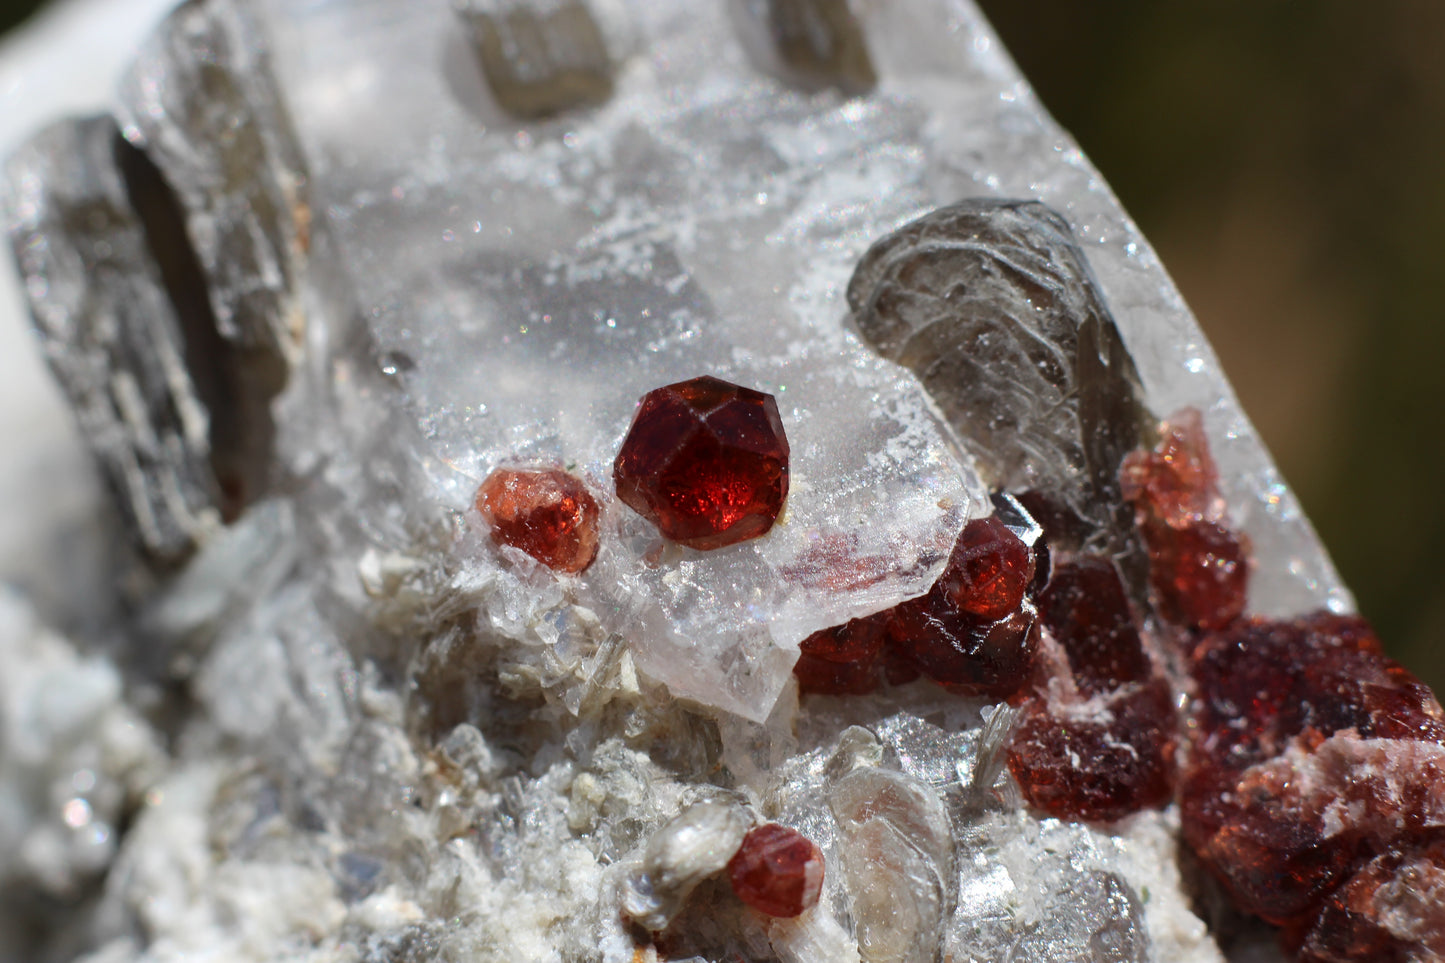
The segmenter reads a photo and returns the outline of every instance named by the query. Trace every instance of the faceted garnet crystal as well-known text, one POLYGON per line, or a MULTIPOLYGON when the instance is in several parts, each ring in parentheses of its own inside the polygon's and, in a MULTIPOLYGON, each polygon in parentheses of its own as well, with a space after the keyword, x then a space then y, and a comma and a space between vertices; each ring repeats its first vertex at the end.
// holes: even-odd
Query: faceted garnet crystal
MULTIPOLYGON (((945 569, 927 594, 901 604, 885 614, 891 650, 927 677, 963 694, 1003 698, 1017 690, 1031 671, 1034 648, 1034 610, 1026 595, 1035 571, 1034 551, 998 515, 969 521, 957 540, 945 569)), ((1011 508, 1027 518, 1014 502, 1011 508)))
POLYGON ((1016 691, 1028 677, 1033 665, 1035 612, 1030 597, 1043 547, 1039 528, 1017 502, 1007 496, 997 496, 995 515, 970 521, 959 536, 942 573, 926 594, 870 616, 817 632, 803 641, 795 671, 802 692, 862 694, 874 690, 882 678, 899 685, 921 674, 962 695, 1004 698, 1016 691))
POLYGON ((644 396, 613 466, 617 494, 624 503, 654 523, 666 538, 696 549, 715 549, 764 535, 777 519, 787 494, 789 447, 773 396, 705 376, 653 390, 644 396))
POLYGON ((489 526, 495 541, 521 550, 556 571, 575 574, 587 568, 596 556, 598 545, 599 506, 580 480, 561 470, 531 470, 497 469, 483 482, 476 495, 476 507, 489 526))
POLYGON ((1175 717, 1171 692, 1161 678, 1144 685, 1131 685, 1095 702, 1053 708, 1040 698, 1026 703, 1025 715, 1008 748, 1008 764, 1029 804, 1057 818, 1110 822, 1145 808, 1162 806, 1171 800, 1175 717))
POLYGON ((823 882, 824 864, 822 853, 812 841, 794 829, 770 822, 752 829, 744 838, 741 846, 728 864, 728 874, 733 890, 744 903, 765 914, 776 917, 796 917, 817 903, 823 882))
POLYGON ((1007 617, 1020 608, 1032 575, 1033 565, 1029 547, 996 516, 970 522, 951 553, 948 565, 936 584, 936 589, 947 597, 959 610, 987 621, 996 621, 1007 617))
POLYGON ((877 684, 883 649, 886 640, 887 622, 885 617, 876 616, 851 620, 845 624, 815 632, 800 643, 800 657, 794 668, 801 691, 829 694, 863 694, 873 690, 877 684))
POLYGON ((1161 441, 1153 451, 1134 451, 1124 461, 1119 476, 1124 497, 1134 504, 1137 524, 1150 553, 1150 578, 1159 614, 1172 624, 1200 632, 1224 627, 1243 613, 1247 595, 1248 561, 1245 541, 1226 525, 1224 502, 1218 490, 1218 478, 1198 411, 1186 408, 1161 426, 1161 441))

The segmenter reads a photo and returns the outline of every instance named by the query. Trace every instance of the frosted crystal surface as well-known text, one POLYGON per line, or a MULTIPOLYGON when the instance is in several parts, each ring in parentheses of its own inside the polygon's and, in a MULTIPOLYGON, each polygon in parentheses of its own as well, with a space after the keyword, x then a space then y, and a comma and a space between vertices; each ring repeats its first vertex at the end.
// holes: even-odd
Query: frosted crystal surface
MULTIPOLYGON (((623 72, 615 96, 575 132, 561 121, 529 128, 467 110, 443 72, 404 69, 414 52, 452 28, 441 4, 394 17, 386 3, 276 10, 276 60, 315 180, 312 204, 326 211, 357 303, 381 358, 406 360, 394 376, 434 458, 436 496, 460 508, 489 471, 504 464, 565 464, 606 492, 611 464, 638 400, 650 389, 706 373, 776 395, 792 451, 787 512, 767 538, 709 553, 661 547, 654 531, 615 500, 605 512, 603 542, 596 564, 577 578, 576 597, 626 640, 639 667, 681 695, 761 720, 785 681, 799 641, 813 632, 926 591, 968 515, 988 512, 979 481, 944 436, 918 383, 859 345, 839 324, 848 256, 829 221, 840 208, 819 193, 845 170, 818 161, 855 155, 888 160, 890 123, 853 120, 849 105, 775 96, 725 55, 701 59, 687 46, 729 26, 723 16, 630 11, 658 59, 623 72), (687 88, 708 93, 697 102, 677 99, 687 88), (359 81, 338 89, 336 76, 359 81)), ((890 199, 879 184, 876 210, 856 212, 874 226, 907 209, 907 196, 890 199)))
MULTIPOLYGON (((1256 546, 1255 611, 1287 613, 1349 602, 1159 264, 1090 166, 1042 111, 973 8, 960 0, 744 3, 755 27, 776 10, 847 14, 866 47, 869 74, 769 75, 736 5, 630 0, 586 4, 610 61, 610 96, 539 121, 519 121, 446 2, 193 2, 146 49, 122 86, 124 132, 175 188, 218 336, 252 362, 237 389, 275 424, 243 515, 195 541, 187 566, 95 638, 71 645, 27 617, 0 625, 9 664, 43 665, 60 686, 0 687, 28 721, 5 728, 0 765, 5 839, 40 838, 43 853, 0 861, 6 898, 71 893, 81 909, 26 929, 0 911, 0 941, 99 962, 195 958, 354 960, 885 960, 1219 960, 1182 878, 1172 808, 1095 828, 1031 814, 998 759, 1014 714, 917 683, 856 699, 799 698, 787 671, 802 636, 924 591, 967 518, 990 511, 975 466, 994 456, 903 368, 879 357, 848 332, 845 286, 868 247, 918 216, 970 196, 1039 198, 1063 216, 1096 276, 1154 413, 1201 407, 1232 509, 1256 546), (644 391, 705 372, 775 393, 794 453, 790 504, 769 537, 710 554, 670 548, 609 495, 612 456, 644 391), (493 546, 469 505, 480 479, 501 464, 567 467, 605 501, 600 557, 581 578, 558 578, 519 552, 493 546), (765 921, 740 904, 716 871, 740 826, 778 820, 811 837, 828 865, 820 905, 797 921, 765 921), (88 848, 71 823, 114 829, 106 845, 88 848), (891 916, 877 896, 896 883, 914 898, 891 916)), ((84 301, 94 280, 34 263, 21 278, 33 311, 84 301)), ((90 239, 63 223, 35 232, 40 244, 90 239)), ((583 9, 579 0, 549 0, 531 10, 583 9)), ((16 235, 15 183, 8 184, 7 228, 16 235)))

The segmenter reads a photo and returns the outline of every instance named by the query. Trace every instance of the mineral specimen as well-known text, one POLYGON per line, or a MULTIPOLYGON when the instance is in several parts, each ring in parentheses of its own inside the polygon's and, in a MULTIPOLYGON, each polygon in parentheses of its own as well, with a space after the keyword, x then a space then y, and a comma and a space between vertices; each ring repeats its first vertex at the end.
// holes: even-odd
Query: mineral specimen
POLYGON ((937 582, 924 595, 868 617, 815 633, 800 643, 800 657, 793 669, 804 692, 863 694, 874 689, 882 673, 893 682, 906 682, 920 673, 960 694, 1005 697, 1016 691, 1032 671, 1034 608, 1025 596, 1035 578, 1035 549, 1043 550, 1039 529, 1016 502, 1004 496, 995 498, 1001 514, 973 520, 964 527, 937 582), (1017 531, 1001 520, 1004 512, 1017 521, 1017 531))
MULTIPOLYGON (((1185 836, 1242 907, 1277 923, 1309 927, 1329 894, 1370 860, 1426 840, 1445 817, 1438 795, 1445 768, 1445 711, 1423 685, 1381 653, 1378 642, 1362 620, 1325 613, 1290 621, 1246 620, 1203 639, 1189 663, 1198 694, 1194 712, 1197 728, 1184 778, 1183 821, 1185 836)), ((1402 907, 1402 926, 1410 921, 1402 907)))
POLYGON ((1118 819, 1146 808, 1162 806, 1172 799, 1176 718, 1172 693, 1162 680, 1124 687, 1086 702, 1052 705, 1042 698, 1031 701, 1009 748, 1008 765, 1030 805, 1059 818, 1109 821, 1118 819))
POLYGON ((996 486, 1012 491, 1040 490, 1050 495, 1086 527, 1091 544, 1118 546, 1124 522, 1119 510, 1117 473, 1122 457, 1137 446, 1144 419, 1136 370, 1071 231, 1059 215, 1040 203, 975 199, 934 211, 875 244, 862 258, 847 293, 862 336, 881 353, 916 372, 959 430, 976 443, 986 472, 996 486))
POLYGON ((817 904, 824 877, 824 859, 817 846, 805 836, 793 829, 773 822, 750 829, 727 866, 728 877, 734 891, 741 900, 756 910, 773 917, 795 917, 817 904))
POLYGON ((1116 568, 1108 559, 1095 555, 1084 555, 1057 567, 1039 603, 1042 621, 1065 651, 1073 680, 1082 696, 1088 697, 1114 689, 1126 683, 1146 681, 1151 670, 1124 586, 1116 568))
POLYGON ((789 447, 773 396, 706 376, 652 390, 642 399, 613 467, 618 498, 657 526, 665 537, 692 548, 708 551, 761 536, 772 529, 788 493, 789 447))
POLYGON ((1245 544, 1225 524, 1224 504, 1217 487, 1217 475, 1197 410, 1185 410, 1162 425, 1160 445, 1153 451, 1132 453, 1121 469, 1124 498, 1135 506, 1137 523, 1150 554, 1150 579, 1159 613, 1169 622, 1195 630, 1210 630, 1225 627, 1245 610, 1249 570, 1245 544))
MULTIPOLYGON (((1288 933, 1315 957, 1426 952, 1438 935, 1426 897, 1439 880, 1429 785, 1441 722, 1433 698, 1359 646, 1322 685, 1350 724, 1317 742, 1307 726, 1254 760, 1214 764, 1207 740, 1252 717, 1243 705, 1221 729, 1205 711, 1203 658, 1229 633, 1299 624, 1301 612, 1350 604, 1148 247, 1079 154, 1043 113, 966 1, 475 0, 465 4, 191 0, 159 29, 97 117, 54 126, 11 154, 0 181, 24 298, 122 509, 124 593, 71 591, 48 612, 74 639, 6 615, 0 703, 0 957, 118 963, 195 958, 258 959, 817 963, 1056 960, 1219 963, 1217 943, 1190 903, 1194 857, 1178 858, 1180 818, 1206 867, 1239 892, 1278 854, 1277 826, 1356 847, 1288 933), (766 535, 700 552, 628 508, 611 479, 641 396, 703 371, 771 396, 787 445, 766 535), (564 578, 494 537, 477 493, 497 466, 559 466, 597 501, 596 557, 564 578), (1251 619, 1152 545, 1170 579, 1150 578, 1140 514, 1248 535, 1251 619), (1154 416, 1197 406, 1221 467, 1170 510, 1167 469, 1150 467, 1127 503, 1118 470, 1154 416), (1195 695, 1183 809, 1167 804, 1174 708, 1183 689, 1195 695), (744 833, 761 820, 809 840, 762 879, 744 833), (743 902, 785 887, 778 918, 743 902)), ((5 559, 31 588, 75 584, 70 572, 5 559)), ((0 83, 0 134, 28 102, 0 83)))
POLYGON ((585 570, 595 557, 598 550, 600 507, 581 481, 563 471, 554 469, 535 471, 499 469, 488 476, 476 494, 476 506, 497 542, 517 548, 555 570, 572 574, 585 570))

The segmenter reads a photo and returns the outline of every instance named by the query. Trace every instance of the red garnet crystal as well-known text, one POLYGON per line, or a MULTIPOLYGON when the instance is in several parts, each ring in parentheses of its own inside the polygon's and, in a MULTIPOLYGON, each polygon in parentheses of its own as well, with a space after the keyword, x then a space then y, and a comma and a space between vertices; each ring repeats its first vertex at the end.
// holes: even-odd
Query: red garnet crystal
POLYGON ((616 492, 623 502, 654 523, 666 538, 696 549, 714 549, 761 536, 771 529, 787 496, 789 447, 773 396, 706 376, 656 389, 643 397, 614 465, 616 492))
POLYGON ((1218 490, 1218 472, 1209 450, 1200 412, 1192 407, 1176 413, 1160 426, 1160 443, 1153 451, 1134 451, 1125 460, 1121 469, 1121 488, 1126 501, 1146 507, 1149 513, 1171 527, 1181 528, 1193 522, 1203 520, 1218 522, 1224 517, 1225 504, 1218 490))
POLYGON ((1191 750, 1184 778, 1181 811, 1183 836, 1240 907, 1284 927, 1307 961, 1336 963, 1436 958, 1441 950, 1445 857, 1439 843, 1445 808, 1445 712, 1423 684, 1385 656, 1369 627, 1357 617, 1321 613, 1290 621, 1244 620, 1201 640, 1192 652, 1190 670, 1195 685, 1191 750))
POLYGON ((996 516, 969 521, 959 536, 945 569, 928 593, 884 613, 893 653, 912 663, 923 675, 961 694, 1002 698, 1015 692, 1031 672, 1035 643, 1033 632, 1034 611, 1024 598, 1034 573, 1034 555, 1028 546, 996 516))
POLYGON ((1370 862, 1329 898, 1313 927, 1304 936, 1299 956, 1301 963, 1351 963, 1357 961, 1445 960, 1445 840, 1434 840, 1387 853, 1370 862))
POLYGON ((579 479, 561 470, 529 470, 497 469, 483 482, 476 495, 476 507, 488 524, 496 541, 519 549, 556 571, 576 574, 587 568, 596 556, 599 542, 598 527, 601 509, 579 479))
POLYGON ((1006 618, 1020 608, 1033 573, 1033 560, 1028 546, 995 515, 970 521, 965 527, 953 549, 947 566, 935 585, 935 590, 943 593, 962 611, 990 622, 1006 618))
POLYGON ((1172 798, 1176 715, 1169 684, 1153 670, 1117 569, 1106 557, 1082 556, 1058 566, 1040 601, 1041 618, 1053 639, 1065 653, 1074 688, 1044 686, 1023 704, 1024 716, 1008 747, 1008 764, 1029 804, 1059 818, 1112 821, 1141 809, 1161 806, 1172 798))
POLYGON ((1083 556, 1056 568, 1039 604, 1042 620, 1065 651, 1075 683, 1082 694, 1089 696, 1109 691, 1123 684, 1147 679, 1152 671, 1119 574, 1112 561, 1099 556, 1083 556))
POLYGON ((1217 473, 1197 410, 1186 408, 1161 426, 1161 443, 1152 451, 1135 451, 1126 458, 1119 474, 1124 497, 1134 504, 1138 526, 1150 553, 1150 578, 1159 614, 1172 624, 1200 632, 1224 627, 1244 613, 1249 567, 1244 539, 1224 525, 1224 503, 1217 488, 1217 473))
POLYGON ((1165 805, 1172 797, 1175 714, 1169 687, 1160 678, 1143 685, 1130 685, 1096 701, 1059 710, 1050 707, 1042 698, 1031 700, 1008 748, 1008 765, 1029 804, 1057 818, 1094 821, 1113 821, 1142 809, 1165 805))
POLYGON ((738 851, 728 863, 728 874, 733 890, 744 903, 765 914, 776 917, 796 917, 817 903, 823 882, 824 864, 822 853, 812 841, 794 829, 778 824, 771 823, 758 826, 747 833, 738 851))
POLYGON ((1036 568, 1035 546, 1031 547, 997 515, 968 522, 958 538, 942 573, 927 593, 882 612, 813 634, 800 645, 801 655, 794 668, 802 692, 863 694, 875 689, 881 677, 896 685, 911 680, 920 673, 962 695, 1002 698, 1014 693, 1033 671, 1035 611, 1027 598, 1036 568))
POLYGON ((959 610, 939 593, 934 592, 896 607, 889 625, 891 645, 925 676, 959 694, 1000 699, 1015 693, 1032 672, 1035 647, 1033 611, 1020 611, 995 623, 984 622, 959 610))
POLYGON ((887 622, 883 616, 874 616, 852 620, 842 625, 815 632, 800 643, 800 657, 794 668, 801 691, 828 694, 864 694, 873 690, 877 684, 882 652, 886 637, 887 622))

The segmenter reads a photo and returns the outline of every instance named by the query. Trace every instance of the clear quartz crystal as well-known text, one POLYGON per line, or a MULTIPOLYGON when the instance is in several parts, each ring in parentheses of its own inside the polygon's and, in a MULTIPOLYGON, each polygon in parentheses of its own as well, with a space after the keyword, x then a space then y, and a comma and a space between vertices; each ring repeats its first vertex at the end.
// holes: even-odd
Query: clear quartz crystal
MULTIPOLYGON (((798 698, 788 673, 800 638, 924 592, 966 520, 991 511, 974 434, 949 424, 913 374, 877 356, 849 332, 845 287, 868 246, 919 215, 970 196, 1038 198, 1063 215, 1094 273, 1155 414, 1200 407, 1233 515, 1255 546, 1251 610, 1278 615, 1351 604, 1159 263, 1094 170, 1041 108, 967 0, 480 2, 198 0, 162 29, 121 83, 121 128, 175 188, 223 350, 213 356, 242 398, 240 441, 207 435, 210 459, 245 451, 267 459, 238 521, 187 537, 188 567, 131 603, 140 616, 63 671, 106 683, 51 763, 0 749, 1 799, 59 843, 56 879, 4 864, 18 884, 48 895, 78 886, 95 909, 86 940, 108 960, 180 958, 200 947, 231 957, 283 958, 303 944, 322 960, 449 958, 496 960, 774 959, 1206 961, 1220 958, 1181 881, 1172 808, 1101 828, 1040 818, 1024 808, 998 757, 1014 715, 918 682, 862 698, 798 698), (792 449, 791 496, 767 537, 710 553, 672 547, 610 494, 612 460, 639 398, 649 389, 706 373, 775 394, 792 449), (480 480, 498 466, 566 468, 604 502, 600 553, 584 574, 561 578, 489 540, 470 504, 480 480), (711 870, 740 828, 742 805, 813 839, 827 865, 819 906, 795 921, 760 921, 711 870), (478 56, 475 17, 526 9, 590 23, 550 65, 608 74, 575 98, 543 77, 548 119, 526 120, 478 56), (82 853, 60 827, 120 820, 119 786, 133 814, 125 837, 82 853), (105 769, 97 749, 127 726, 142 733, 124 773, 105 769), (84 769, 111 795, 50 798, 84 769), (907 913, 885 913, 888 888, 909 888, 907 913), (774 15, 798 36, 769 38, 774 15)), ((30 255, 90 237, 83 225, 34 225, 35 199, 58 188, 40 140, 2 189, 24 293, 36 315, 109 289, 30 255)), ((0 623, 0 640, 22 652, 42 630, 0 623)), ((0 909, 0 947, 30 938, 8 910, 0 909)), ((65 916, 38 925, 74 932, 65 916)))

